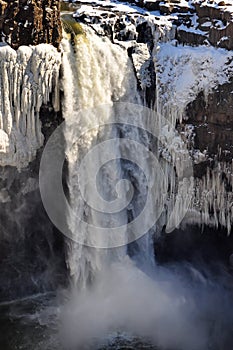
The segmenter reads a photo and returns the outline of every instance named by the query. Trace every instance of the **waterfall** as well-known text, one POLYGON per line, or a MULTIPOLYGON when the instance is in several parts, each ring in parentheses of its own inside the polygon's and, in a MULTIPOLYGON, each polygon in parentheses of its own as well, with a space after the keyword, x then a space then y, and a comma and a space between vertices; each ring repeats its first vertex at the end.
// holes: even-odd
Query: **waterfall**
MULTIPOLYGON (((63 110, 67 126, 65 131, 66 151, 68 162, 68 179, 70 202, 77 215, 96 227, 112 227, 125 226, 125 236, 129 235, 127 223, 138 215, 143 206, 146 199, 148 188, 143 171, 150 172, 150 158, 147 159, 135 142, 142 143, 148 147, 150 141, 147 133, 137 128, 119 124, 114 113, 114 103, 119 101, 142 104, 140 95, 137 89, 137 82, 132 65, 126 49, 118 45, 113 44, 108 38, 98 36, 89 28, 84 27, 71 39, 66 20, 66 33, 62 43, 63 55, 63 83, 64 97, 63 110), (98 186, 101 195, 107 202, 110 207, 120 191, 121 202, 126 204, 125 208, 120 208, 119 212, 111 212, 105 206, 101 213, 86 204, 83 195, 87 202, 98 202, 99 194, 94 193, 92 182, 96 167, 100 170, 98 186), (106 149, 99 147, 95 157, 96 165, 92 164, 93 160, 86 162, 84 171, 85 183, 81 194, 78 184, 80 173, 79 168, 81 159, 90 150, 109 139, 114 141, 107 143, 106 149), (123 154, 138 154, 138 159, 143 159, 142 170, 138 169, 129 161, 123 161, 123 154), (75 126, 79 131, 88 130, 83 137, 75 141, 74 120, 75 126), (122 140, 126 138, 134 141, 122 146, 122 140), (105 164, 105 159, 110 155, 114 160, 105 164), (130 202, 132 191, 135 191, 134 199, 130 202), (114 123, 110 126, 100 126, 108 123, 114 123), (107 106, 98 110, 98 105, 107 106), (134 188, 128 183, 134 181, 134 188)), ((67 239, 67 263, 75 284, 85 287, 103 267, 112 262, 120 260, 129 253, 127 246, 105 249, 89 247, 111 246, 112 242, 102 242, 94 237, 87 239, 89 232, 83 232, 79 220, 68 218, 71 231, 77 234, 76 242, 67 239), (83 244, 79 244, 80 240, 83 244)), ((141 254, 144 254, 144 259, 153 260, 152 246, 148 237, 141 239, 141 254)), ((143 127, 142 116, 139 109, 136 113, 143 127)), ((145 222, 152 213, 149 209, 144 218, 145 222)), ((127 123, 127 114, 123 122, 127 123)))
MULTIPOLYGON (((67 121, 77 119, 81 130, 87 128, 91 129, 82 140, 78 140, 76 146, 76 153, 73 146, 72 151, 68 151, 69 141, 73 139, 71 136, 72 131, 67 127, 66 133, 65 137, 67 141, 67 154, 69 165, 69 187, 72 205, 74 206, 75 210, 81 217, 85 216, 95 224, 104 224, 105 218, 99 216, 92 210, 87 207, 82 198, 80 191, 77 187, 78 180, 77 175, 78 159, 89 149, 93 146, 100 132, 99 128, 94 128, 98 124, 105 124, 111 117, 107 110, 102 120, 98 120, 96 115, 89 110, 85 113, 84 118, 80 119, 79 110, 94 107, 100 104, 105 104, 112 105, 112 102, 124 97, 129 92, 131 99, 133 95, 138 100, 135 78, 133 80, 127 53, 118 46, 114 45, 106 38, 100 38, 87 29, 74 37, 74 42, 65 38, 62 44, 64 52, 63 57, 64 77, 63 81, 64 85, 64 114, 67 121), (127 84, 131 86, 127 92, 127 84)), ((67 261, 71 274, 74 278, 75 283, 85 287, 89 280, 93 280, 95 274, 109 257, 110 252, 104 250, 88 247, 72 241, 67 241, 67 261)), ((102 189, 106 195, 111 196, 111 183, 118 178, 122 178, 122 171, 119 159, 114 165, 105 169, 102 181, 102 189), (107 188, 103 188, 104 184, 107 188)), ((126 223, 127 218, 125 212, 119 215, 115 218, 111 216, 110 221, 115 219, 118 222, 126 223)), ((87 182, 86 186, 88 192, 88 175, 92 176, 91 163, 86 170, 87 182)), ((72 231, 81 231, 76 222, 71 222, 72 231)), ((119 148, 117 143, 114 150, 115 155, 115 159, 120 158, 119 148)), ((116 254, 120 256, 125 254, 125 249, 118 249, 116 254)), ((118 131, 116 127, 108 132, 116 135, 118 131)), ((78 234, 85 236, 86 232, 78 232, 78 234)), ((97 155, 100 157, 99 161, 101 162, 101 155, 97 155)))
POLYGON ((189 163, 189 155, 184 143, 166 120, 160 115, 143 107, 144 96, 140 96, 132 63, 125 48, 112 43, 108 38, 99 36, 90 28, 82 26, 66 15, 63 19, 66 32, 62 43, 63 55, 63 88, 64 92, 63 111, 66 122, 65 134, 68 171, 69 200, 75 215, 68 213, 68 225, 73 235, 74 240, 67 240, 67 264, 75 284, 84 287, 89 284, 102 268, 129 255, 141 265, 154 263, 153 245, 151 235, 166 224, 169 231, 177 227, 185 214, 192 189, 185 175, 185 169, 189 163), (111 233, 119 227, 118 239, 111 233), (100 227, 105 228, 105 236, 100 234, 100 227), (160 215, 164 211, 159 224, 155 224, 160 215), (163 163, 158 162, 159 155, 163 158, 163 163), (77 134, 84 134, 76 140, 77 134), (110 247, 115 249, 100 249, 110 247), (175 166, 176 172, 172 171, 175 166))
MULTIPOLYGON (((180 48, 175 41, 166 43, 174 38, 175 31, 172 25, 152 31, 155 46, 152 53, 145 43, 114 43, 88 26, 80 25, 69 14, 63 17, 64 35, 59 53, 52 46, 22 47, 16 52, 6 45, 0 46, 0 67, 3 73, 0 77, 0 166, 16 166, 19 171, 36 157, 37 150, 45 143, 40 120, 40 110, 44 103, 49 108, 52 101, 54 111, 59 110, 61 98, 64 123, 56 127, 57 120, 49 126, 56 128, 44 146, 40 163, 40 182, 41 198, 49 218, 65 237, 66 261, 74 288, 62 290, 55 307, 47 294, 41 298, 49 299, 48 306, 39 311, 37 296, 30 312, 29 324, 25 314, 32 307, 23 300, 11 303, 13 312, 7 315, 18 334, 16 341, 21 338, 30 345, 34 319, 40 331, 35 348, 104 349, 121 347, 118 337, 130 336, 129 347, 137 349, 145 348, 147 340, 160 349, 202 350, 222 347, 232 328, 230 275, 218 271, 218 262, 213 275, 201 261, 196 265, 186 261, 155 265, 154 237, 162 232, 171 232, 183 222, 226 227, 230 233, 233 217, 232 195, 233 179, 233 164, 218 162, 218 168, 208 168, 205 176, 193 180, 192 165, 204 159, 206 154, 194 149, 192 125, 183 126, 181 138, 175 124, 184 120, 186 107, 202 90, 206 95, 217 85, 226 81, 233 64, 221 73, 221 65, 225 60, 223 51, 219 51, 218 66, 211 59, 199 69, 199 57, 207 48, 180 48), (153 58, 156 78, 156 111, 145 107, 145 90, 152 87, 151 64, 153 58), (21 323, 29 328, 28 339, 22 334, 21 323), (47 327, 53 335, 47 344, 47 327), (101 344, 113 337, 111 346, 101 344), (207 77, 206 70, 210 73, 211 80, 207 77), (60 336, 57 344, 57 328, 60 336)), ((33 253, 43 253, 34 264, 40 271, 34 275, 29 264, 25 271, 37 289, 42 278, 50 282, 50 271, 57 273, 52 264, 60 252, 63 261, 63 245, 57 240, 51 243, 40 213, 41 207, 36 205, 32 212, 39 215, 39 223, 46 235, 39 238, 40 244, 31 250, 31 241, 24 246, 30 248, 29 261, 34 259, 33 253), (61 247, 53 254, 54 245, 61 247)), ((16 220, 28 210, 29 228, 23 230, 26 238, 34 222, 27 203, 33 206, 34 193, 24 200, 12 198, 12 204, 6 205, 6 210, 17 208, 8 213, 16 220)), ((22 192, 22 197, 37 187, 37 178, 27 176, 36 170, 33 163, 20 179, 17 172, 11 191, 22 192)), ((16 258, 6 257, 21 282, 21 250, 16 258)), ((162 254, 170 259, 170 249, 168 241, 168 251, 162 254)), ((32 227, 32 238, 40 231, 32 227)), ((152 20, 151 29, 156 24, 152 20)))

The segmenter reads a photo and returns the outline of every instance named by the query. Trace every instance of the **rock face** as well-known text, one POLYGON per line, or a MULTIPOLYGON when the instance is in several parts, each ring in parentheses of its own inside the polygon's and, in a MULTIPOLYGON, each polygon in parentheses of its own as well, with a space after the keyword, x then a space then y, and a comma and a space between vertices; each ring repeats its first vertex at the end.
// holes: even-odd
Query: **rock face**
MULTIPOLYGON (((26 167, 18 171, 16 167, 8 166, 0 167, 0 225, 1 229, 0 250, 0 261, 1 265, 0 278, 0 300, 7 300, 22 297, 26 295, 53 290, 66 283, 66 272, 63 236, 56 229, 49 219, 45 211, 41 200, 39 188, 39 173, 40 159, 43 148, 38 150, 36 158, 26 167)), ((42 123, 42 132, 46 141, 54 130, 62 121, 61 112, 55 112, 51 103, 49 101, 46 105, 42 105, 40 112, 40 119, 42 123)))
POLYGON ((202 44, 208 42, 212 45, 216 47, 220 47, 225 48, 229 50, 233 50, 233 21, 232 6, 229 2, 228 6, 224 2, 220 2, 221 5, 207 3, 204 1, 194 2, 192 10, 193 14, 187 13, 187 17, 183 17, 183 21, 179 19, 182 23, 180 28, 178 28, 177 33, 178 40, 183 43, 191 44, 195 45, 202 44))
MULTIPOLYGON (((191 1, 187 0, 179 1, 181 0, 141 0, 137 1, 132 0, 128 1, 144 9, 144 12, 149 11, 158 11, 158 15, 166 16, 170 16, 170 21, 174 23, 176 27, 176 39, 181 43, 189 45, 195 45, 210 44, 216 47, 221 47, 229 50, 233 50, 233 13, 231 1, 217 1, 195 0, 191 1)), ((66 7, 64 5, 64 8, 68 9, 68 3, 73 6, 79 1, 65 1, 66 7)))
POLYGON ((0 0, 0 40, 9 44, 15 49, 23 45, 36 45, 42 43, 52 44, 56 47, 58 47, 61 39, 61 33, 60 10, 59 0, 10 0, 8 1, 0 0))
POLYGON ((233 158, 233 93, 232 95, 233 87, 232 79, 230 82, 219 86, 212 92, 208 95, 207 100, 201 92, 196 99, 187 106, 187 114, 188 118, 187 122, 193 124, 195 128, 195 147, 201 150, 207 149, 210 157, 217 160, 231 162, 233 158))
MULTIPOLYGON (((228 82, 217 83, 206 92, 201 90, 188 101, 185 109, 183 123, 194 125, 194 142, 193 147, 202 151, 208 150, 209 158, 217 160, 231 162, 233 154, 232 140, 233 118, 233 89, 232 66, 233 56, 231 52, 233 48, 233 5, 229 2, 220 1, 173 1, 168 1, 146 1, 132 2, 139 7, 129 8, 118 7, 113 4, 107 8, 98 3, 93 3, 91 7, 81 6, 79 1, 65 2, 67 9, 69 4, 77 8, 76 16, 78 20, 92 27, 101 35, 106 35, 116 43, 128 42, 129 51, 135 67, 141 88, 146 90, 148 104, 152 105, 156 98, 156 77, 153 59, 154 51, 154 41, 163 42, 174 41, 174 45, 184 44, 186 48, 200 46, 207 51, 212 47, 229 49, 229 58, 219 70, 228 70, 226 75, 228 82), (144 56, 144 63, 137 62, 137 57, 144 56), (147 10, 158 11, 152 17, 147 10)), ((199 70, 207 71, 209 67, 204 68, 205 63, 200 54, 199 70)), ((212 50, 209 58, 214 60, 214 56, 217 52, 212 50)), ((166 64, 161 63, 166 69, 166 64)), ((227 56, 227 50, 223 55, 227 56)))
POLYGON ((158 0, 154 1, 147 0, 145 1, 140 1, 136 4, 151 11, 160 11, 161 14, 170 15, 177 15, 176 25, 177 23, 177 37, 180 42, 189 44, 198 45, 202 44, 206 41, 209 41, 211 45, 225 48, 229 50, 233 49, 233 24, 232 5, 230 1, 208 1, 204 0, 194 1, 166 0, 162 1, 158 0))
MULTIPOLYGON (((20 110, 24 113, 19 117, 20 145, 21 155, 27 162, 18 168, 17 163, 20 160, 15 147, 12 154, 16 161, 12 167, 10 153, 4 154, 2 147, 0 157, 9 161, 5 166, 0 166, 0 225, 1 229, 0 248, 0 260, 1 264, 0 279, 0 300, 5 300, 54 289, 65 281, 65 260, 62 235, 57 231, 49 219, 43 207, 39 189, 39 173, 40 159, 44 144, 53 131, 62 121, 62 117, 58 107, 54 108, 53 97, 57 84, 52 77, 51 80, 31 72, 30 56, 20 64, 16 63, 14 67, 20 67, 21 75, 12 71, 11 75, 7 76, 7 59, 5 59, 5 65, 1 67, 1 71, 5 72, 5 84, 4 88, 1 81, 1 91, 13 83, 12 74, 16 77, 17 82, 23 82, 21 86, 17 91, 19 105, 17 105, 13 90, 9 89, 5 95, 9 99, 13 98, 15 112, 20 110), (42 143, 36 146, 35 152, 30 161, 27 161, 27 155, 23 151, 28 143, 28 137, 23 126, 27 124, 27 129, 34 119, 34 123, 31 132, 32 142, 36 141, 35 122, 37 120, 42 138, 42 143), (48 100, 40 103, 35 114, 32 108, 32 100, 29 93, 29 89, 36 97, 36 91, 28 82, 33 83, 34 88, 39 87, 41 82, 48 87, 48 80, 52 82, 53 86, 48 94, 48 100), (28 71, 23 71, 23 63, 27 64, 28 71), (25 110, 34 113, 26 116, 25 110), (27 77, 37 77, 35 82, 27 77)), ((43 69, 43 62, 52 63, 51 69, 55 71, 56 65, 52 64, 53 57, 48 58, 42 56, 35 58, 38 65, 36 71, 46 71, 48 78, 49 68, 43 69)), ((2 95, 1 104, 2 117, 7 119, 7 109, 13 102, 5 103, 2 95)), ((9 133, 10 138, 17 133, 12 129, 9 133)), ((51 49, 52 54, 60 56, 55 49, 51 49)), ((0 50, 2 56, 5 45, 0 50)), ((15 115, 12 124, 15 128, 15 115)), ((2 134, 4 125, 0 124, 2 134)), ((59 74, 59 65, 56 70, 59 74)))
POLYGON ((20 1, 0 1, 0 57, 0 96, 0 135, 0 159, 5 158, 6 162, 1 162, 0 171, 0 225, 1 229, 0 248, 0 261, 1 265, 0 278, 0 300, 7 300, 54 289, 65 282, 66 270, 62 236, 55 228, 49 219, 43 207, 39 189, 39 166, 43 145, 56 127, 62 122, 59 97, 59 84, 58 79, 60 68, 60 55, 55 48, 45 44, 52 44, 58 49, 61 38, 60 6, 58 0, 36 1, 18 0, 20 1), (29 162, 25 159, 24 146, 30 144, 27 136, 31 137, 31 142, 35 147, 35 151, 29 162), (14 140, 20 140, 19 152, 18 156, 14 142, 8 142, 7 147, 3 147, 7 135, 14 140), (27 161, 21 168, 16 165, 21 156, 27 161), (11 150, 16 163, 11 162, 7 149, 11 145, 11 150), (38 135, 42 136, 41 143, 35 143, 38 135), (18 128, 21 138, 15 132, 14 128, 18 128), (37 56, 33 58, 32 52, 38 52, 37 56), (39 135, 36 129, 36 123, 39 127, 39 135), (22 45, 34 45, 30 48, 22 45), (30 131, 28 125, 32 126, 30 131), (50 56, 46 56, 46 51, 50 56), (51 89, 47 90, 50 85, 51 89))

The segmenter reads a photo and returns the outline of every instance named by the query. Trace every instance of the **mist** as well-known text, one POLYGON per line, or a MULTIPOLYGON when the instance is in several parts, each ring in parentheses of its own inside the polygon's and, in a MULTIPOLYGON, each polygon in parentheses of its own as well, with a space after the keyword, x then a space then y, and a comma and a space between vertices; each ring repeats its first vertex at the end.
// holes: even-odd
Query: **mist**
MULTIPOLYGON (((154 269, 154 274, 149 276, 136 267, 136 265, 127 257, 120 263, 115 263, 100 273, 94 286, 88 290, 78 291, 74 288, 70 293, 67 303, 61 308, 61 322, 60 333, 65 349, 95 349, 114 331, 125 332, 147 340, 161 349, 184 350, 231 349, 227 344, 229 335, 233 324, 233 318, 231 313, 232 305, 229 292, 221 285, 221 281, 215 281, 213 276, 207 276, 188 264, 174 265, 170 268, 158 266, 154 269)), ((224 272, 220 279, 224 279, 224 272)))

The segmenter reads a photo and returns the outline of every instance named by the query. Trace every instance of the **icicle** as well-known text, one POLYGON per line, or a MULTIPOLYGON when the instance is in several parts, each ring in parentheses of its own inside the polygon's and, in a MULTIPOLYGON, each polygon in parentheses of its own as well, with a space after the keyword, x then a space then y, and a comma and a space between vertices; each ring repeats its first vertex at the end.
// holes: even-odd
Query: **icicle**
POLYGON ((226 189, 231 185, 231 180, 233 172, 232 164, 219 162, 217 167, 213 169, 207 168, 207 173, 200 179, 195 179, 195 188, 196 190, 192 200, 192 205, 191 210, 199 211, 200 216, 193 216, 191 223, 196 224, 196 223, 209 225, 218 228, 219 224, 227 229, 228 235, 231 231, 231 229, 233 222, 233 212, 232 208, 233 198, 233 192, 226 189), (223 174, 228 174, 225 180, 221 179, 223 174))
MULTIPOLYGON (((167 42, 161 39, 158 46, 158 42, 161 34, 154 29, 154 43, 153 58, 156 71, 156 107, 159 119, 163 116, 175 127, 177 121, 181 123, 185 115, 186 108, 189 103, 195 100, 199 93, 203 91, 205 99, 215 87, 229 81, 233 66, 232 53, 225 50, 208 47, 195 48, 178 45, 174 46, 172 42, 167 42)), ((219 224, 227 228, 229 234, 230 233, 233 220, 232 209, 232 205, 233 197, 232 192, 225 188, 233 185, 233 169, 232 164, 223 163, 219 163, 217 168, 211 169, 207 169, 206 175, 201 179, 195 179, 195 192, 193 196, 192 206, 187 217, 188 222, 218 226, 219 224), (223 172, 227 180, 222 180, 223 172)), ((161 126, 163 140, 165 137, 165 144, 170 145, 162 150, 161 154, 167 160, 171 156, 173 160, 173 165, 178 169, 182 168, 182 156, 181 158, 178 151, 176 155, 174 144, 174 135, 169 137, 169 131, 161 126)), ((174 180, 170 179, 171 191, 170 195, 171 201, 168 207, 168 214, 172 203, 175 199, 174 180)), ((205 157, 205 154, 196 154, 196 157, 205 157)), ((220 154, 222 150, 218 150, 220 154)))
POLYGON ((6 45, 0 45, 0 68, 2 73, 0 76, 0 129, 1 133, 0 140, 1 144, 0 161, 1 166, 9 165, 15 166, 19 169, 28 165, 29 162, 33 160, 36 155, 37 149, 43 145, 43 137, 39 117, 39 113, 42 103, 48 103, 50 100, 50 94, 54 92, 54 107, 57 111, 59 107, 58 88, 59 86, 58 81, 61 58, 60 53, 51 45, 42 44, 34 47, 30 47, 22 46, 16 51, 6 45))

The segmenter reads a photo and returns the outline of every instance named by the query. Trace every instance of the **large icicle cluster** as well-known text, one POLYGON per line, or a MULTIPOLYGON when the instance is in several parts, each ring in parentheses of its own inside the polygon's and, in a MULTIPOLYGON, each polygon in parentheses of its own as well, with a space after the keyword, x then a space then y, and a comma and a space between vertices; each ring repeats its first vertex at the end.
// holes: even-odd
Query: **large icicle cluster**
POLYGON ((233 224, 233 194, 232 190, 233 186, 233 164, 219 162, 217 166, 213 169, 207 168, 207 174, 200 179, 196 178, 195 181, 195 194, 193 198, 191 211, 189 212, 192 214, 187 217, 187 221, 193 223, 198 223, 202 225, 209 225, 218 228, 220 224, 223 227, 227 228, 228 234, 231 232, 231 228, 233 224))
POLYGON ((22 46, 16 51, 7 45, 0 46, 0 68, 1 72, 0 77, 0 165, 4 166, 8 165, 15 166, 19 169, 26 166, 35 157, 37 149, 43 145, 43 136, 41 132, 41 123, 39 118, 39 114, 41 106, 49 101, 53 92, 53 103, 55 111, 59 109, 59 86, 58 82, 61 57, 60 53, 51 45, 42 44, 34 47, 30 47, 22 46))

